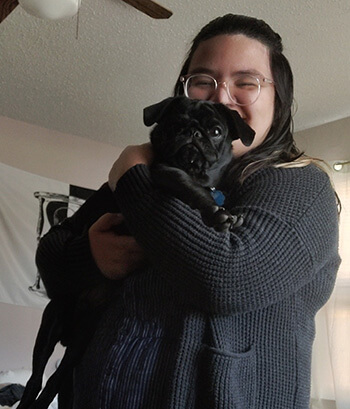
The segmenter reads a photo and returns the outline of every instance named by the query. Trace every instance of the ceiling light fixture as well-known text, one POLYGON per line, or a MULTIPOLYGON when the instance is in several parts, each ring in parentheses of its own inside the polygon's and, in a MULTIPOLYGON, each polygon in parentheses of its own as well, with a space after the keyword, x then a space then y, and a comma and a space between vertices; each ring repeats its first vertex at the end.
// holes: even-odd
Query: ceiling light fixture
POLYGON ((42 19, 53 20, 57 20, 72 17, 77 14, 81 4, 81 0, 18 0, 21 7, 28 13, 42 19))
POLYGON ((338 172, 342 171, 344 166, 345 165, 346 165, 350 164, 350 161, 346 161, 344 162, 337 162, 333 164, 333 169, 338 172))

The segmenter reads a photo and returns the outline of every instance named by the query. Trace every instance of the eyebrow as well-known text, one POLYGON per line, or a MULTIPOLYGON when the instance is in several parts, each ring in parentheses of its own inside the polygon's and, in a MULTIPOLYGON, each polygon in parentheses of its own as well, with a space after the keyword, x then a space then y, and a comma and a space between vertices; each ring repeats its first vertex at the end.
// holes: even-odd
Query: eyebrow
MULTIPOLYGON (((201 73, 210 75, 214 76, 215 72, 214 70, 208 68, 202 67, 198 67, 191 71, 187 73, 190 74, 197 74, 201 73)), ((252 69, 249 69, 245 70, 241 70, 231 73, 231 75, 240 74, 245 74, 256 75, 264 77, 264 75, 260 72, 256 70, 252 69)))

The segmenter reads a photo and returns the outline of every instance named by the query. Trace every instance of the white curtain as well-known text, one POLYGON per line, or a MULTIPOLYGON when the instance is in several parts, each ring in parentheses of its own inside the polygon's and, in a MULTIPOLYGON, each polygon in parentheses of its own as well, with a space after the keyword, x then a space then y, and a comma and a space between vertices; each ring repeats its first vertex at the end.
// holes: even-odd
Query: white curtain
POLYGON ((313 353, 312 374, 312 409, 350 409, 350 164, 344 165, 341 171, 336 171, 332 168, 335 163, 331 163, 331 177, 342 205, 342 211, 340 217, 340 253, 342 260, 333 294, 328 302, 318 313, 316 319, 316 336, 313 353))
MULTIPOLYGON (((0 163, 0 293, 0 302, 25 306, 44 308, 48 301, 42 284, 37 287, 37 269, 35 263, 35 255, 38 239, 61 217, 74 213, 84 200, 71 195, 73 186, 68 184, 39 176, 0 163)), ((74 188, 83 189, 75 186, 74 188)))

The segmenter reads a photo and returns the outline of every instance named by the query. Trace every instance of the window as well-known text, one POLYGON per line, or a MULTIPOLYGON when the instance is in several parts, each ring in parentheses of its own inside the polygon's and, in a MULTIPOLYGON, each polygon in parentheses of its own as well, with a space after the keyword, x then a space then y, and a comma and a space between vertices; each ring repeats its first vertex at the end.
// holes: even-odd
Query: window
POLYGON ((339 249, 342 260, 333 294, 328 302, 318 313, 316 319, 316 337, 314 345, 312 369, 312 409, 350 409, 350 283, 350 163, 343 165, 341 170, 335 172, 332 161, 330 174, 342 206, 342 211, 340 217, 340 238, 339 249))

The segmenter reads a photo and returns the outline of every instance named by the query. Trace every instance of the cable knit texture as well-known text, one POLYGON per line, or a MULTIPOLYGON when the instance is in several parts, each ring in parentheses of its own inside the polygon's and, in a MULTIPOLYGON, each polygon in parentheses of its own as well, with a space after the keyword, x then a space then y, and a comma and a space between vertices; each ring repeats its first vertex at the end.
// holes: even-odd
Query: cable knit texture
MULTIPOLYGON (((199 213, 154 187, 147 166, 139 165, 129 170, 119 181, 114 196, 131 232, 144 248, 151 266, 128 277, 120 288, 120 293, 107 312, 82 362, 76 370, 77 389, 74 408, 136 409, 309 409, 311 353, 314 336, 314 316, 331 294, 340 260, 338 253, 338 221, 335 197, 328 176, 313 164, 302 168, 271 168, 257 171, 246 180, 241 188, 227 198, 226 207, 244 215, 244 224, 230 233, 218 233, 202 224, 199 213)), ((48 233, 39 246, 37 263, 51 293, 64 293, 69 285, 74 289, 92 282, 97 274, 84 234, 93 217, 115 205, 103 187, 86 205, 86 209, 75 215, 75 219, 48 233)))

